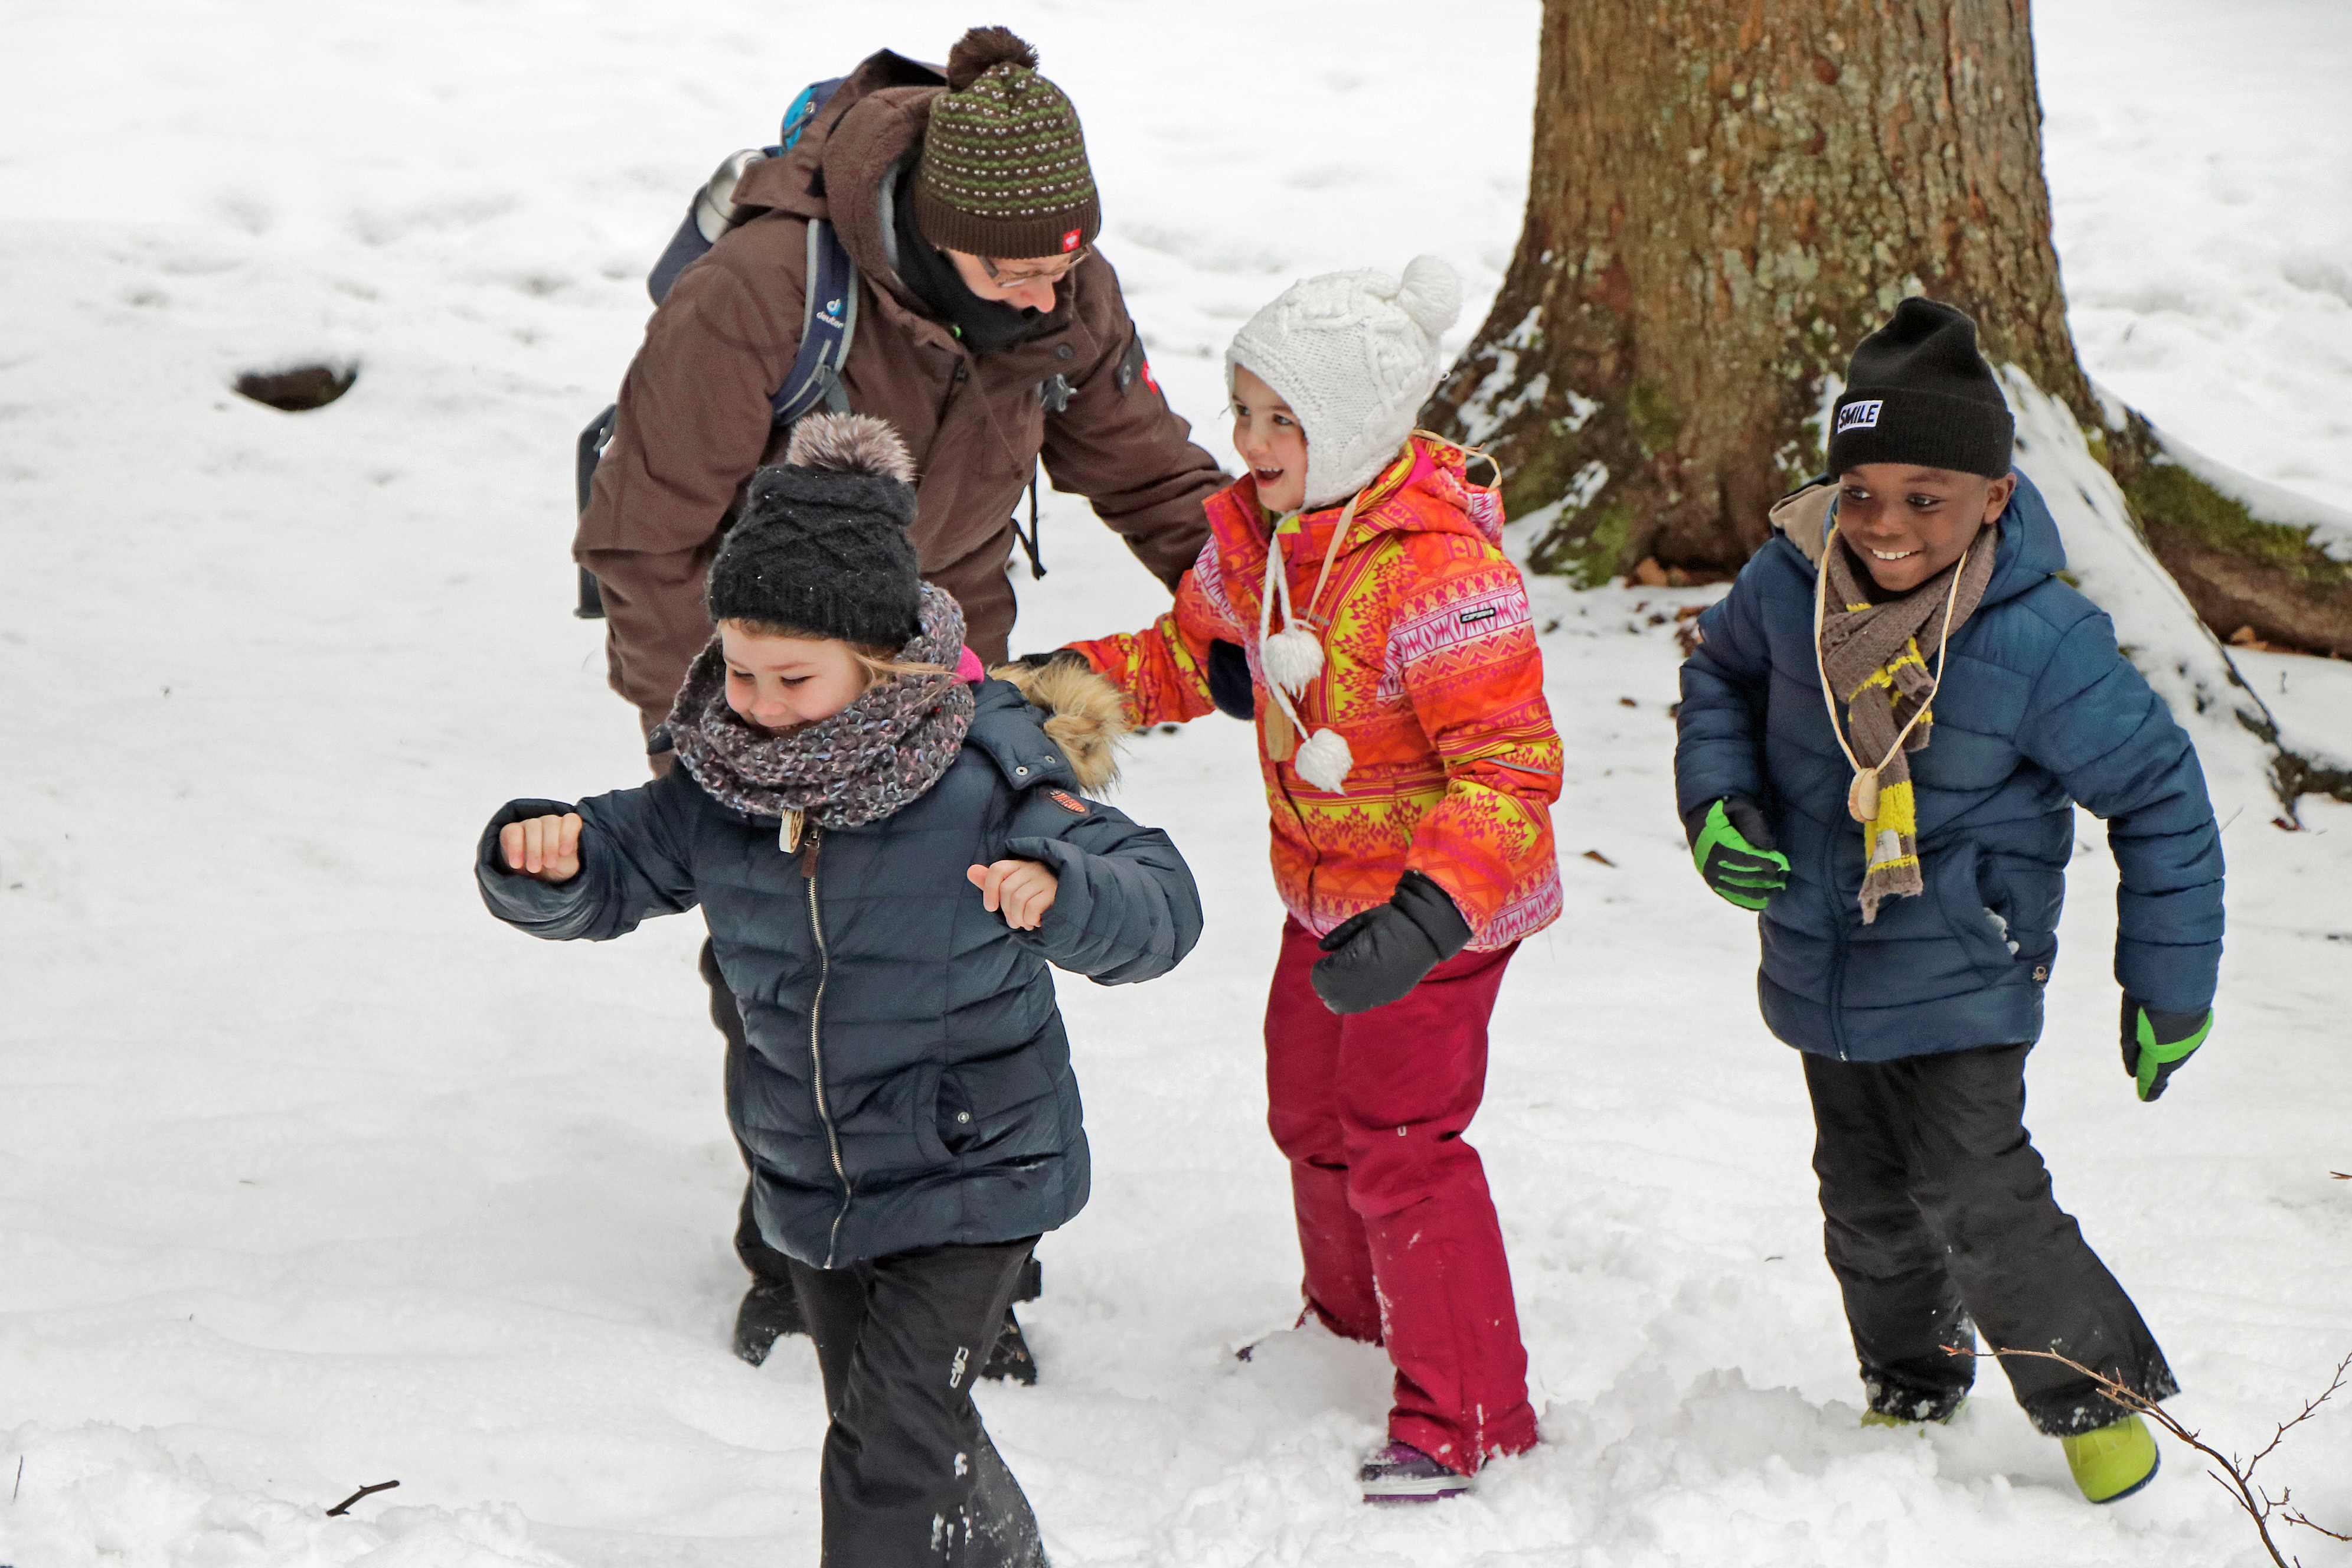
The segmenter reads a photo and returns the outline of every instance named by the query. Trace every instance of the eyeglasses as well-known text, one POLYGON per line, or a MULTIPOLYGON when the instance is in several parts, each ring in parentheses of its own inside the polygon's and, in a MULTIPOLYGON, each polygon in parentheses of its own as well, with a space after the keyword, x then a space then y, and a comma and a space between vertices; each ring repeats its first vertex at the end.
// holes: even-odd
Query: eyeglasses
POLYGON ((1002 270, 992 259, 983 256, 976 258, 991 282, 1003 288, 1013 288, 1036 284, 1056 284, 1067 277, 1090 253, 1082 247, 1065 258, 1057 258, 1058 264, 1049 268, 1002 270))

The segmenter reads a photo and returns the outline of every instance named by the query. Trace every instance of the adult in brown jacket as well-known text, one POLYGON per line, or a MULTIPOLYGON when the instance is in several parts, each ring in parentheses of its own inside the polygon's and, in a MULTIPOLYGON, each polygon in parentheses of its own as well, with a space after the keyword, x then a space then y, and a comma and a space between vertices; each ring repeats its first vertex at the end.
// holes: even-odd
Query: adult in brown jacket
MULTIPOLYGON (((951 51, 946 77, 885 50, 847 77, 788 153, 752 163, 735 187, 737 205, 764 211, 725 235, 675 279, 621 388, 615 433, 596 469, 573 553, 597 577, 605 611, 611 685, 637 708, 647 733, 667 717, 687 668, 713 635, 703 603, 704 574, 756 468, 781 457, 790 432, 772 424, 771 401, 800 348, 811 220, 828 219, 859 276, 858 321, 840 381, 851 409, 891 421, 919 468, 914 540, 924 575, 961 601, 971 647, 990 664, 1003 661, 1016 605, 1009 575, 1013 510, 1039 459, 1057 489, 1080 493, 1171 591, 1208 534, 1202 503, 1227 482, 1153 382, 1111 266, 1092 249, 1100 213, 1076 116, 1024 43, 1000 28, 973 29, 951 51)), ((784 1258, 761 1237, 746 1192, 735 1247, 754 1279, 737 1316, 735 1351, 758 1364, 779 1335, 802 1327, 784 1258)), ((706 943, 702 958, 714 1023, 727 1037, 730 1103, 747 1048, 739 1010, 706 943)), ((1034 1367, 1009 1308, 1004 1338, 982 1373, 1034 1379, 1034 1367)))
POLYGON ((857 324, 841 379, 852 410, 887 418, 900 431, 920 470, 915 538, 924 575, 961 601, 975 652, 991 663, 1003 660, 1016 605, 1009 574, 1014 509, 1040 458, 1055 489, 1078 493, 1171 590, 1207 537, 1202 502, 1227 481, 1151 380, 1111 266, 1091 247, 1100 219, 1076 117, 1024 44, 1000 29, 973 29, 950 55, 947 106, 938 75, 887 51, 868 58, 843 84, 789 153, 753 163, 737 184, 737 204, 766 210, 728 233, 677 279, 621 388, 615 435, 598 467, 573 551, 603 590, 612 686, 637 706, 647 731, 666 717, 686 668, 712 635, 701 601, 704 574, 753 470, 781 455, 788 431, 772 426, 770 401, 799 348, 810 219, 829 218, 861 279, 857 324))

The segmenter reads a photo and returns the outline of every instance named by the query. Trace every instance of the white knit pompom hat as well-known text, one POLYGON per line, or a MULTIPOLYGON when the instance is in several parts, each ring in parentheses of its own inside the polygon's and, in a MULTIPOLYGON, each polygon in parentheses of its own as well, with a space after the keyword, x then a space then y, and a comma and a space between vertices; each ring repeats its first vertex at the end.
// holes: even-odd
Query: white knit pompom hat
POLYGON ((1442 374, 1437 339, 1459 316, 1462 290, 1456 272, 1439 258, 1423 255, 1407 264, 1401 280, 1372 269, 1331 273, 1298 281, 1255 314, 1236 335, 1225 356, 1229 395, 1236 364, 1248 368, 1287 403, 1298 419, 1308 446, 1304 509, 1329 507, 1363 488, 1398 454, 1442 374))

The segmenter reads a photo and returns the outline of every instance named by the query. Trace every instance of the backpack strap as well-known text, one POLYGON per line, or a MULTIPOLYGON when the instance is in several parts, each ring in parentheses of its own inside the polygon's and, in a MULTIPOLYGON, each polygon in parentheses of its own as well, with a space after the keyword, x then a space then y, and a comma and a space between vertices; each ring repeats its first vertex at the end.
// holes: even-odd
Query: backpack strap
POLYGON ((849 412, 848 399, 840 381, 840 371, 850 350, 856 330, 859 278, 829 220, 811 219, 807 226, 806 281, 801 338, 796 355, 782 386, 772 396, 772 421, 777 426, 789 425, 822 404, 835 413, 849 412))

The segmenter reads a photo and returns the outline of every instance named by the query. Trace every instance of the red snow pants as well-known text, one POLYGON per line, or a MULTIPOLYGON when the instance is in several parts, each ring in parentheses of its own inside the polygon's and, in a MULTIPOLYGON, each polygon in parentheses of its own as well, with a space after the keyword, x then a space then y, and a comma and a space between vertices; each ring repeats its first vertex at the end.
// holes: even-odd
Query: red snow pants
POLYGON ((1468 1475, 1492 1456, 1526 1450, 1538 1436, 1504 1244, 1479 1156, 1462 1136, 1483 1099, 1489 1016, 1513 949, 1460 954, 1438 966, 1400 1002, 1349 1016, 1333 1015, 1311 989, 1309 969, 1322 955, 1311 932, 1286 920, 1265 1018, 1271 1134, 1291 1166, 1307 1306, 1336 1334, 1385 1346, 1396 1371, 1389 1435, 1468 1475))

